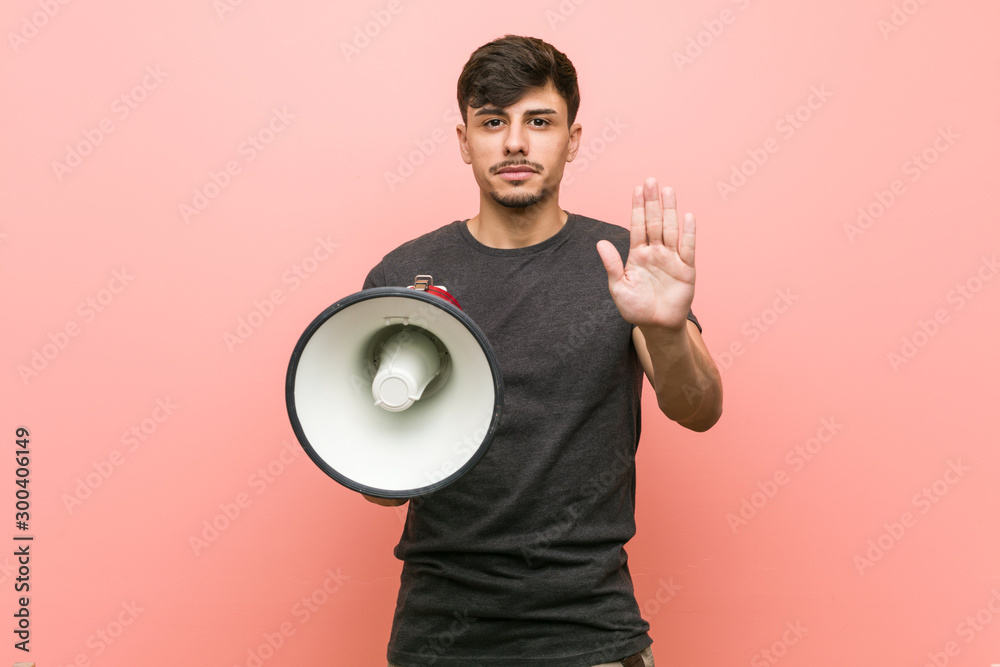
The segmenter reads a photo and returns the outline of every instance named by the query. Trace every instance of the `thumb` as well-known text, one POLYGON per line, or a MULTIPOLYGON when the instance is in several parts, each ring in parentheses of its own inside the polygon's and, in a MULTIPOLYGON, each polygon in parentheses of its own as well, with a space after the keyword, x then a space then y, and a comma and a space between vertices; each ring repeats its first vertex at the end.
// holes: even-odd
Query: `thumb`
POLYGON ((606 240, 602 240, 598 242, 596 247, 609 278, 609 283, 614 283, 620 280, 624 274, 624 266, 620 254, 613 244, 606 240))

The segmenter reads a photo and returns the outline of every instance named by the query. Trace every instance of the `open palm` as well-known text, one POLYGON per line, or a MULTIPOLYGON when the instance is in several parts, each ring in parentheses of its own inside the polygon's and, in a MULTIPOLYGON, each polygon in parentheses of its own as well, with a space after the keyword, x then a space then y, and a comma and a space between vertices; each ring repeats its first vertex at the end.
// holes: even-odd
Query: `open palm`
POLYGON ((624 319, 632 324, 676 330, 684 328, 694 295, 695 277, 695 220, 691 212, 685 215, 682 226, 678 220, 675 195, 671 187, 662 188, 662 204, 656 179, 651 177, 634 189, 630 230, 630 248, 627 263, 623 264, 615 246, 604 239, 596 246, 608 275, 611 295, 624 319))

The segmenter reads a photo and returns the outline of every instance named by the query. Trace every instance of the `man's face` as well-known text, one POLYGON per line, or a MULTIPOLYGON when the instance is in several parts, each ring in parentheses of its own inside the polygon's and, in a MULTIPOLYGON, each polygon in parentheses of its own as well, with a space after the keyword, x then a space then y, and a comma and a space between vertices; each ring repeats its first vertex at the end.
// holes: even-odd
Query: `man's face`
POLYGON ((558 191, 566 162, 574 160, 579 144, 581 127, 578 123, 569 128, 566 102, 549 81, 545 87, 529 88, 521 99, 512 105, 502 109, 489 105, 479 108, 467 108, 468 125, 459 126, 458 135, 463 160, 472 166, 475 178, 482 191, 489 194, 495 202, 509 208, 522 208, 543 202, 558 191))

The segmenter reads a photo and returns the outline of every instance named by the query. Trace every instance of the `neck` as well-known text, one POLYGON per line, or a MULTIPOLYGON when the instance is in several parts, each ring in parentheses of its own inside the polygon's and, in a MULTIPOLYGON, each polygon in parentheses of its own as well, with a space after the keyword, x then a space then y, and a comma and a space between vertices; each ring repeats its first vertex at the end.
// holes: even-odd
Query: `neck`
POLYGON ((480 213, 467 221, 467 227, 474 238, 484 245, 495 248, 508 249, 527 247, 542 242, 557 233, 563 226, 568 218, 568 214, 560 208, 557 199, 553 198, 525 208, 509 208, 500 206, 487 195, 481 198, 480 213))

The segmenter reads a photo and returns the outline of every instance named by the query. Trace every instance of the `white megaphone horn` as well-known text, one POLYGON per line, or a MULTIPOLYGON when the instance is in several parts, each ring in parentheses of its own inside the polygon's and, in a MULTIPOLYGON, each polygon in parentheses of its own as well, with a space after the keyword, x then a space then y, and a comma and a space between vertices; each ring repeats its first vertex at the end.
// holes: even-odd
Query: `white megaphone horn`
POLYGON ((324 472, 348 488, 379 498, 412 498, 444 487, 470 470, 486 452, 499 422, 502 405, 502 382, 497 360, 484 334, 443 287, 433 285, 432 277, 420 274, 410 288, 391 287, 373 288, 352 294, 331 305, 308 326, 295 347, 286 376, 286 403, 293 430, 308 455, 324 472))

